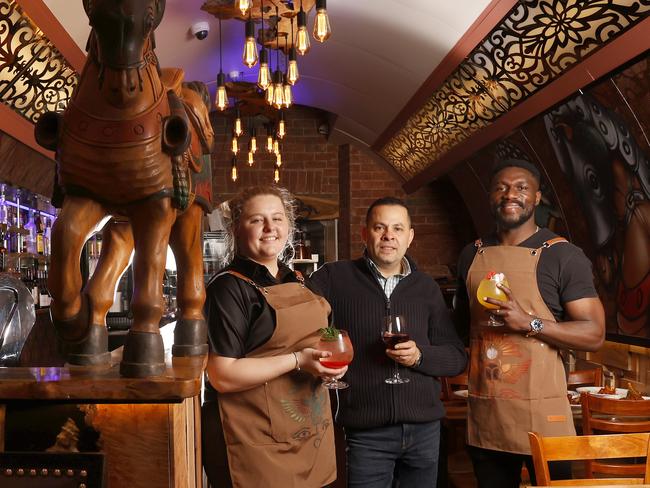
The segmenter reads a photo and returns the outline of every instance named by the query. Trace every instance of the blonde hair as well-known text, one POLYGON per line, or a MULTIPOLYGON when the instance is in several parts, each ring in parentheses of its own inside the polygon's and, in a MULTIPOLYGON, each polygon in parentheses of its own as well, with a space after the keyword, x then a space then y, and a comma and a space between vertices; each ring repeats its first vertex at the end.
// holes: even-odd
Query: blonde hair
POLYGON ((281 200, 289 226, 288 233, 287 242, 284 248, 278 257, 280 261, 286 262, 293 258, 293 243, 295 231, 296 209, 296 202, 292 194, 285 188, 274 185, 264 185, 246 188, 228 202, 228 211, 224 214, 227 232, 226 239, 226 246, 227 252, 225 257, 226 263, 230 263, 238 252, 237 245, 237 233, 244 207, 246 203, 256 196, 267 195, 276 196, 281 200))

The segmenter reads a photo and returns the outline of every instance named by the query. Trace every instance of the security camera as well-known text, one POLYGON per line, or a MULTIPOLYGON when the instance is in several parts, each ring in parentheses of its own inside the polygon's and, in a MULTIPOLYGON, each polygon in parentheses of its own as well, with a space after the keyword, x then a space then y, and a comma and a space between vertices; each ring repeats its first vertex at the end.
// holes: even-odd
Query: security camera
POLYGON ((205 39, 208 35, 210 27, 208 22, 204 21, 194 23, 191 27, 191 33, 199 40, 205 39))

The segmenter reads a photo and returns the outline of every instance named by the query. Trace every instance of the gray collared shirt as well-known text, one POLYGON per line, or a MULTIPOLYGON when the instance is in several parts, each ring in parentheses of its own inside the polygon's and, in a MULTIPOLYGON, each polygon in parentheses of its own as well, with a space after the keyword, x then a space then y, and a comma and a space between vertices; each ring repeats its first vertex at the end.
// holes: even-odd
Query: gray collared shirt
POLYGON ((393 291, 399 282, 400 281, 411 273, 411 267, 406 257, 402 257, 401 269, 401 273, 388 277, 389 278, 384 277, 378 267, 366 253, 365 258, 373 274, 384 291, 386 298, 389 299, 393 291))

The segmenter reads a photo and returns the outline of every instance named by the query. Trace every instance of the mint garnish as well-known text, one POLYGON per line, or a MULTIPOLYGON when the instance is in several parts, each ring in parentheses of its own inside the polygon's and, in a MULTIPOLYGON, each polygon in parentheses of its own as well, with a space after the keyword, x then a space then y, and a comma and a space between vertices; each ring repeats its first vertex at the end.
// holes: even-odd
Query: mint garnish
POLYGON ((333 326, 329 326, 325 328, 320 328, 319 331, 320 334, 322 339, 328 341, 332 341, 337 340, 340 334, 340 330, 333 326))

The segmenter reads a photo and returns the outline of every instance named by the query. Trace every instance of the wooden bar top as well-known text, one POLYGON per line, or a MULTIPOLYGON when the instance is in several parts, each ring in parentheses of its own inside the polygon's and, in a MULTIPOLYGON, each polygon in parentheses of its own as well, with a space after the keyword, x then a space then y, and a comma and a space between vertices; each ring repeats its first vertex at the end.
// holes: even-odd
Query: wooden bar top
POLYGON ((111 353, 111 367, 99 369, 78 366, 62 367, 0 367, 0 403, 16 400, 62 400, 87 401, 91 403, 105 402, 118 403, 177 403, 200 394, 202 373, 207 362, 207 356, 191 358, 172 358, 171 351, 174 323, 171 323, 160 329, 165 343, 166 363, 167 368, 164 374, 158 377, 146 378, 124 378, 119 376, 119 364, 122 353, 121 347, 111 353))

